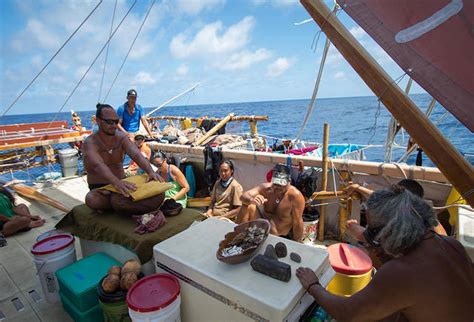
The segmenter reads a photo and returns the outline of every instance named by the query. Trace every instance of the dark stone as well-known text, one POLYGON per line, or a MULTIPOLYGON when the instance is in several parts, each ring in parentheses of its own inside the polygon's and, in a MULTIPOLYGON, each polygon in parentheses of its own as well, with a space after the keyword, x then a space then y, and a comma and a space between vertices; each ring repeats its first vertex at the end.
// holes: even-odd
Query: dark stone
POLYGON ((287 264, 271 258, 263 255, 259 254, 251 261, 251 265, 254 270, 258 272, 282 281, 287 282, 291 279, 291 266, 287 264))
POLYGON ((286 245, 282 242, 278 242, 275 246, 276 255, 280 258, 283 258, 287 256, 287 249, 286 245))
POLYGON ((278 260, 278 257, 276 253, 275 249, 273 245, 269 244, 270 245, 267 245, 265 250, 264 255, 268 257, 273 259, 278 260))
POLYGON ((293 252, 291 253, 290 254, 290 259, 294 261, 294 262, 301 263, 301 256, 298 254, 293 252))

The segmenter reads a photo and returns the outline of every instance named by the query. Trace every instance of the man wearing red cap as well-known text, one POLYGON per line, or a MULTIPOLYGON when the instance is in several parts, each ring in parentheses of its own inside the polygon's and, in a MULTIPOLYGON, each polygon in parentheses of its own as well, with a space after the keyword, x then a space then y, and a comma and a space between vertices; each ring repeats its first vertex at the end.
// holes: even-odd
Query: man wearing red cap
POLYGON ((242 206, 237 217, 236 223, 241 223, 260 218, 266 219, 271 222, 271 233, 275 235, 287 237, 296 241, 301 242, 303 235, 303 213, 305 205, 305 201, 303 196, 300 191, 291 185, 290 169, 285 165, 279 163, 273 170, 271 183, 263 183, 244 193, 241 198, 242 206))

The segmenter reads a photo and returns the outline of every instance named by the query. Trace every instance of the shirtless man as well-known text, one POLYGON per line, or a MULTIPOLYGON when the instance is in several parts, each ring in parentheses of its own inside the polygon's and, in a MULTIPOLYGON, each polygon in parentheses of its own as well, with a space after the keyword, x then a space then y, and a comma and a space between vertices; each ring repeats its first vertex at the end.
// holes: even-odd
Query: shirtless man
MULTIPOLYGON (((140 152, 136 145, 128 139, 127 135, 117 130, 119 119, 116 112, 110 105, 98 104, 97 107, 96 117, 99 128, 98 132, 88 136, 83 145, 84 165, 87 172, 87 178, 90 191, 86 196, 85 203, 91 208, 98 210, 106 210, 114 207, 111 201, 111 192, 105 190, 97 189, 106 185, 111 184, 125 197, 129 197, 131 192, 136 190, 135 185, 121 180, 125 177, 123 163, 125 152, 142 169, 148 174, 150 180, 161 180, 158 174, 154 172, 149 162, 140 152)), ((140 202, 147 201, 150 198, 135 203, 138 207, 140 202)))
POLYGON ((289 237, 296 241, 301 242, 303 235, 303 214, 305 203, 304 198, 300 191, 290 184, 290 171, 285 165, 279 164, 274 167, 271 183, 264 183, 244 193, 241 198, 242 206, 237 217, 236 223, 241 223, 260 218, 266 219, 271 222, 271 233, 275 235, 289 237))
POLYGON ((339 321, 373 321, 377 320, 394 321, 474 321, 474 307, 471 302, 474 297, 474 277, 472 263, 461 243, 452 238, 435 234, 432 230, 437 223, 433 210, 424 200, 397 185, 390 188, 378 191, 371 194, 367 202, 367 216, 368 226, 364 234, 367 245, 385 255, 388 260, 378 270, 374 277, 364 289, 348 298, 332 295, 321 286, 312 268, 298 268, 296 274, 303 286, 328 313, 331 317, 339 321))

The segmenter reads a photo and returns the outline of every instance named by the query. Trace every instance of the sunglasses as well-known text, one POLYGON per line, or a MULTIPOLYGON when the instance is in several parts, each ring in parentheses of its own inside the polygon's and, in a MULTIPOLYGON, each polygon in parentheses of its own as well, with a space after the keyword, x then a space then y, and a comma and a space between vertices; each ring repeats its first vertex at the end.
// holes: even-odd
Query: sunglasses
POLYGON ((383 228, 384 227, 379 227, 371 228, 367 227, 363 233, 363 235, 368 244, 373 247, 379 247, 381 246, 379 241, 375 239, 376 237, 380 232, 383 228))
POLYGON ((106 123, 106 124, 111 125, 115 124, 116 125, 119 123, 119 119, 106 119, 101 117, 97 117, 100 119, 106 123))

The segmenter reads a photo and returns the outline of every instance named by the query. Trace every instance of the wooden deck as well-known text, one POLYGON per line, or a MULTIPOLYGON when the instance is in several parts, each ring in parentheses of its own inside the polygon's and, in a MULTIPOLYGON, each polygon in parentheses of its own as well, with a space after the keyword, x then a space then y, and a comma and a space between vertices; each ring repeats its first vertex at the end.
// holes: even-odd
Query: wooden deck
MULTIPOLYGON (((73 321, 63 309, 61 303, 51 304, 45 301, 30 250, 39 235, 54 228, 55 224, 64 216, 62 212, 54 208, 34 202, 27 201, 17 196, 18 202, 27 204, 30 208, 31 212, 39 215, 47 220, 44 226, 7 238, 8 245, 0 249, 0 321, 26 321, 30 322, 37 321, 60 322, 73 321)), ((43 193, 60 201, 66 205, 72 207, 82 203, 88 190, 84 177, 76 177, 56 183, 52 186, 40 189, 43 193)), ((82 257, 78 239, 76 239, 76 250, 78 258, 82 257)))

